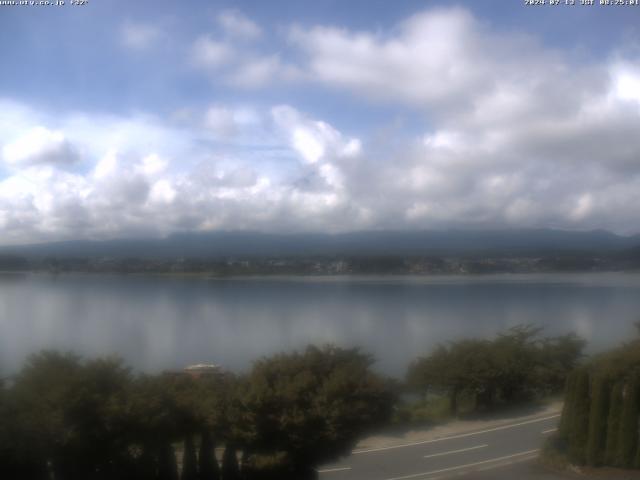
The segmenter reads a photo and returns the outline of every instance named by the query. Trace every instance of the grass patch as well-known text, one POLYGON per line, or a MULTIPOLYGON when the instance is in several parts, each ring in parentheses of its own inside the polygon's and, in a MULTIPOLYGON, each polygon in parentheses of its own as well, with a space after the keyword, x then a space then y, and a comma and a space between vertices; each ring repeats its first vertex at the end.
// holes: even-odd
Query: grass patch
POLYGON ((410 403, 406 403, 399 406, 394 415, 392 423, 400 425, 403 424, 419 424, 432 423, 446 420, 452 417, 449 405, 448 399, 441 397, 439 398, 425 399, 410 403))
POLYGON ((561 439, 558 434, 554 434, 545 441, 541 450, 540 457, 540 462, 547 467, 556 470, 561 471, 569 469, 571 465, 568 454, 568 448, 565 440, 561 439))
MULTIPOLYGON (((442 423, 455 418, 450 407, 450 401, 447 396, 439 395, 430 395, 426 398, 402 402, 397 408, 392 419, 392 425, 426 425, 442 423)), ((458 416, 463 416, 474 411, 475 406, 471 398, 467 398, 462 394, 458 400, 458 416)))

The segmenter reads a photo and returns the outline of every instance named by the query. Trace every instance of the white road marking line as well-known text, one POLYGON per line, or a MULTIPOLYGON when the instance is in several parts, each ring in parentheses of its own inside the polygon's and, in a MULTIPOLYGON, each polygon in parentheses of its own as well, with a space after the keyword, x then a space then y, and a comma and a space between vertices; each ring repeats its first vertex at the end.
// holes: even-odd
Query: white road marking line
POLYGON ((551 433, 557 431, 557 428, 551 428, 553 429, 544 430, 540 433, 545 434, 551 433))
POLYGON ((455 439, 462 438, 507 429, 530 424, 540 422, 554 418, 560 417, 560 413, 547 417, 521 422, 514 424, 506 425, 492 428, 486 430, 468 433, 428 440, 423 441, 377 448, 358 450, 352 452, 352 455, 389 450, 394 449, 426 444, 455 439))
POLYGON ((451 451, 433 454, 423 456, 425 457, 423 458, 430 458, 447 455, 452 454, 465 452, 483 448, 488 447, 488 444, 482 444, 484 445, 480 445, 472 447, 455 450, 451 451))
MULTIPOLYGON (((455 475, 463 475, 467 473, 474 472, 481 472, 493 470, 511 465, 528 461, 536 458, 537 454, 532 454, 532 455, 520 457, 516 459, 512 459, 506 462, 502 462, 492 465, 485 466, 466 471, 457 472, 455 475)), ((447 478, 452 478, 450 476, 444 475, 434 477, 430 477, 429 480, 441 480, 447 478)))
POLYGON ((456 466, 432 471, 414 474, 386 479, 387 480, 402 480, 426 476, 450 471, 457 470, 484 464, 496 462, 516 457, 533 454, 539 451, 536 449, 496 458, 463 465, 456 466))
POLYGON ((346 471, 351 470, 351 467, 340 467, 336 468, 333 468, 316 470, 318 474, 319 473, 329 473, 342 471, 346 471))

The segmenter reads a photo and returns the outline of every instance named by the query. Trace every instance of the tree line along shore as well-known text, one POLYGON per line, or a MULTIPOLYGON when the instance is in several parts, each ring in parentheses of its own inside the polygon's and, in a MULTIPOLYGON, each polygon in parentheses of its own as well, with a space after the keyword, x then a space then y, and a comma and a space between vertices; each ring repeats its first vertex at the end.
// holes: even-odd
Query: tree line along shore
POLYGON ((213 258, 185 258, 93 257, 26 257, 15 255, 0 254, 0 271, 9 272, 92 273, 116 273, 195 274, 219 276, 266 275, 336 275, 403 274, 423 275, 428 274, 470 274, 627 271, 640 270, 640 250, 613 254, 594 254, 587 252, 579 252, 514 254, 420 255, 374 255, 326 256, 286 256, 268 257, 260 256, 213 258))

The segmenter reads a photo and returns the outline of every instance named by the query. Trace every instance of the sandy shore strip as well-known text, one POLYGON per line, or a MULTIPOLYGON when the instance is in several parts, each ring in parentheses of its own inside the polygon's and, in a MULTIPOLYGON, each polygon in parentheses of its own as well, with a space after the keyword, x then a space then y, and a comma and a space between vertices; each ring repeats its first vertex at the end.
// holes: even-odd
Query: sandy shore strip
POLYGON ((521 411, 516 410, 502 415, 488 415, 484 418, 455 420, 439 425, 409 430, 383 433, 378 434, 362 439, 352 453, 356 453, 366 450, 398 446, 437 439, 470 432, 480 431, 521 422, 558 415, 562 412, 562 402, 558 401, 537 409, 532 413, 525 414, 521 411))

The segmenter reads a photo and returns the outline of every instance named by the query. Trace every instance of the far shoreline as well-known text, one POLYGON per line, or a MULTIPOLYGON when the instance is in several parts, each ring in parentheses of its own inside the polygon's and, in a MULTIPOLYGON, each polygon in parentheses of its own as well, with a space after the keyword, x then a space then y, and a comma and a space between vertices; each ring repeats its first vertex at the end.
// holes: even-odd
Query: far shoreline
POLYGON ((632 277, 640 275, 640 269, 631 269, 627 270, 577 271, 543 271, 474 273, 470 272, 442 273, 344 273, 337 274, 321 273, 310 274, 306 273, 239 273, 226 275, 209 272, 143 272, 85 271, 60 271, 30 270, 22 271, 0 270, 0 276, 5 277, 17 276, 62 277, 86 276, 97 277, 139 277, 177 279, 217 280, 290 281, 296 280, 307 281, 343 281, 410 280, 435 280, 439 281, 467 279, 503 280, 508 282, 536 278, 540 279, 547 278, 565 279, 578 278, 602 278, 610 276, 627 276, 632 277))

